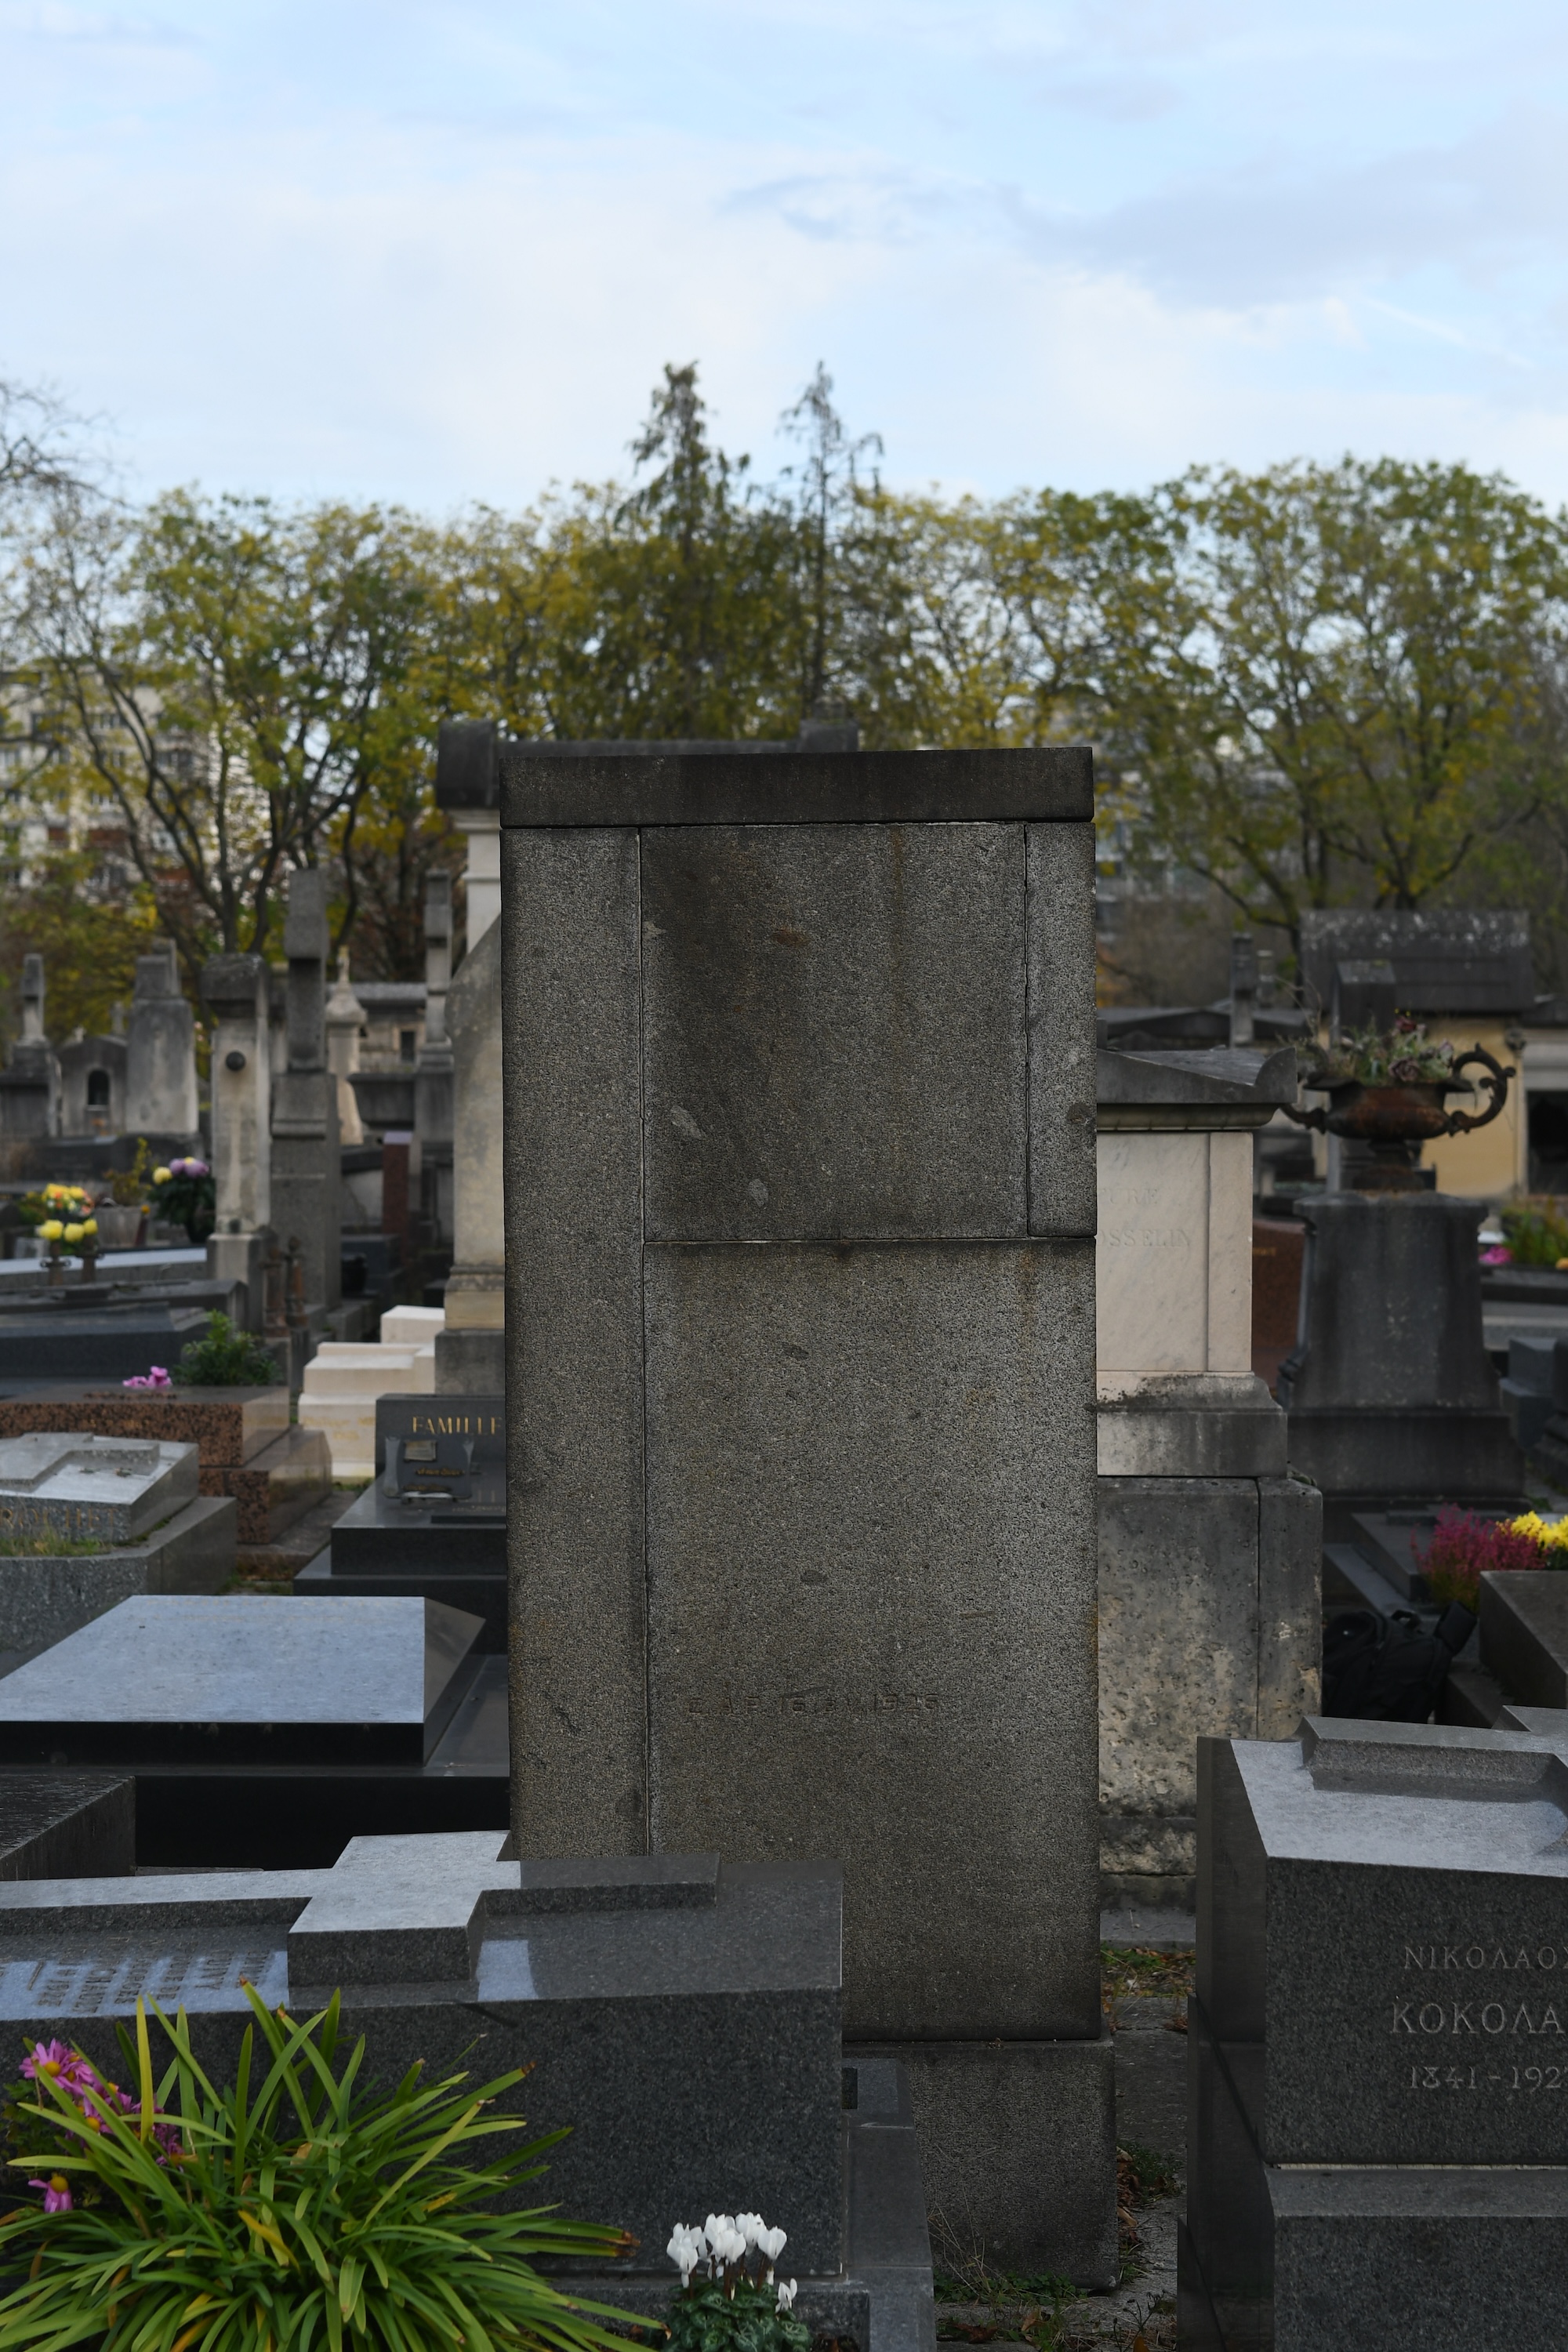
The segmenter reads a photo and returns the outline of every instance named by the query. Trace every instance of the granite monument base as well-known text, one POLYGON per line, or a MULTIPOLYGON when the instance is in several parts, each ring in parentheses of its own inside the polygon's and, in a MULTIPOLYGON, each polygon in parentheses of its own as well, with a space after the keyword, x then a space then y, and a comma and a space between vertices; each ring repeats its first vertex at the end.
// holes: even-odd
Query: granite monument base
MULTIPOLYGON (((1099 1481, 1100 1903, 1192 1911, 1195 1899, 1195 1742, 1201 1736, 1286 1737, 1319 1704, 1321 1632, 1321 1498, 1314 1487, 1280 1471, 1276 1476, 1101 1476, 1099 1481)), ((1203 1439, 1191 1449, 1201 1459, 1226 1460, 1223 1445, 1203 1439)), ((1270 1405, 1268 1420, 1282 1455, 1285 1417, 1270 1405)))
POLYGON ((929 2352, 935 2339, 910 2097, 894 2065, 841 2061, 839 1872, 830 1864, 722 1864, 716 1855, 503 1864, 503 1832, 476 1836, 358 1840, 332 1871, 0 1885, 0 2014, 20 2043, 58 2033, 105 2066, 120 2063, 112 2022, 133 2014, 138 1993, 186 2009, 197 2053, 211 2071, 230 2078, 248 2016, 241 1981, 304 2015, 342 1988, 343 2035, 367 2038, 366 2077, 395 2080, 417 2058, 430 2078, 531 2067, 517 2102, 535 2132, 571 2126, 551 2160, 543 2193, 572 2213, 616 2222, 635 2233, 637 2249, 603 2282, 606 2295, 657 2315, 678 2282, 663 2251, 673 2222, 750 2204, 788 2232, 787 2270, 800 2280, 798 2312, 816 2332, 853 2337, 868 2352, 929 2352))
POLYGON ((994 2271, 1048 2272, 1087 2289, 1114 2285, 1119 2265, 1117 2221, 1103 2194, 1103 2179, 1116 2161, 1114 2042, 1108 2033, 1094 2041, 857 2043, 847 2048, 847 2060, 896 2061, 907 2075, 920 2146, 932 2246, 939 2268, 979 2259, 994 2271))
POLYGON ((504 1393, 506 1344, 504 1328, 448 1328, 437 1333, 436 1340, 436 1391, 441 1394, 504 1393))
POLYGON ((217 1594, 235 1574, 237 1505, 229 1498, 197 1496, 140 1542, 79 1555, 0 1555, 0 1650, 16 1650, 57 1643, 127 1600, 140 1595, 217 1594))

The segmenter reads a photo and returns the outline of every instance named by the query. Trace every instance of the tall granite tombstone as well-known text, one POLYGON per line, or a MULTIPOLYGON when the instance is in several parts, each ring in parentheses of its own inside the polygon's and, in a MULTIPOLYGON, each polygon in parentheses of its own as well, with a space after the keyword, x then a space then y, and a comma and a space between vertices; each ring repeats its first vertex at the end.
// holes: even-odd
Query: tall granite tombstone
POLYGON ((193 1013, 180 988, 173 943, 161 941, 153 952, 138 958, 128 1026, 125 1111, 128 1129, 133 1133, 187 1139, 194 1148, 200 1137, 193 1013))
POLYGON ((260 1332, 265 1318, 265 1264, 271 1239, 271 1087, 268 968, 260 956, 236 954, 209 959, 202 973, 202 995, 213 1020, 211 1073, 212 1160, 216 1190, 216 1226, 206 1246, 209 1274, 247 1283, 247 1328, 260 1332))
POLYGON ((1099 1053, 1098 1423, 1100 1485, 1100 1677, 1102 1898, 1109 1903, 1191 1907, 1194 1893, 1195 1741, 1199 1736, 1284 1737, 1319 1700, 1321 1496, 1289 1469, 1286 1417, 1251 1368, 1253 1136, 1297 1090, 1292 1047, 1112 1050, 1099 1053))
POLYGON ((1096 1758, 1092 779, 1088 751, 668 757, 501 752, 513 1822, 523 1853, 622 1855, 719 1843, 758 1863, 828 1857, 844 1863, 846 2035, 864 2053, 897 2055, 910 2069, 930 2201, 948 2245, 1102 2284, 1116 2273, 1110 2054, 1099 2004, 1096 1758))
POLYGON ((1568 2096, 1568 1766, 1561 1741, 1519 1731, 1314 1720, 1290 1743, 1205 1740, 1200 1756, 1196 1997, 1190 2002, 1188 2198, 1180 2246, 1180 2342, 1194 2352, 1474 2352, 1474 2347, 1568 2342, 1568 2182, 1562 2102, 1568 2096))
POLYGON ((1485 1205, 1438 1193, 1343 1192, 1297 1203, 1308 1228, 1298 1342, 1280 1367, 1277 1394, 1289 1413, 1290 1461, 1323 1491, 1326 1536, 1352 1538, 1356 1514, 1446 1499, 1470 1508, 1518 1507, 1523 1492, 1523 1461, 1500 1399, 1498 1378, 1485 1347, 1476 1234, 1485 1205))
POLYGON ((499 924, 491 924, 465 957, 447 999, 446 1015, 454 1065, 453 1208, 454 1262, 445 1293, 446 1325, 435 1342, 437 1391, 490 1393, 505 1391, 504 1333, 505 1230, 502 1137, 501 1009, 501 936, 499 924))
POLYGON ((21 992, 21 1031, 6 1070, 0 1074, 0 1141, 22 1143, 59 1134, 61 1119, 61 1076, 58 1062, 45 1033, 44 1015, 46 982, 42 957, 35 953, 24 957, 21 992))
POLYGON ((286 1242, 297 1238, 301 1246, 307 1302, 325 1314, 341 1305, 341 1167, 335 1080, 326 1062, 325 977, 328 952, 327 878, 323 868, 298 869, 290 877, 284 931, 286 960, 286 1066, 272 1080, 271 1129, 271 1206, 273 1224, 286 1242))

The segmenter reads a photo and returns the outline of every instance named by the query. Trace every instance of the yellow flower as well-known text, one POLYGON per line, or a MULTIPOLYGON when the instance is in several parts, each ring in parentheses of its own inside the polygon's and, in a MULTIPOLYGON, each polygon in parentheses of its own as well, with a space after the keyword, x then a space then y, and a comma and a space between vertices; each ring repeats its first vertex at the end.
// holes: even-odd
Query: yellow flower
POLYGON ((57 1241, 62 1237, 64 1229, 61 1222, 51 1220, 41 1224, 38 1229, 42 1238, 49 1242, 57 1241))
POLYGON ((83 1227, 79 1223, 72 1223, 65 1225, 63 1232, 63 1237, 67 1243, 73 1245, 80 1242, 83 1236, 83 1227))
POLYGON ((80 1230, 84 1235, 96 1236, 98 1230, 97 1218, 89 1217, 83 1222, 80 1230))
POLYGON ((153 1181, 157 1184, 163 1184, 172 1180, 169 1167, 163 1166, 153 1170, 153 1181))

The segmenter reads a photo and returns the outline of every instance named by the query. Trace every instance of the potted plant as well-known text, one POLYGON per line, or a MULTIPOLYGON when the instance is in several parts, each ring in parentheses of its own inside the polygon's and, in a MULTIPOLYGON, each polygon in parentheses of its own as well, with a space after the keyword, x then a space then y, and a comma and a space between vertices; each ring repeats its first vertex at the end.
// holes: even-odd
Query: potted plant
POLYGON ((213 1232, 216 1222, 216 1185, 208 1163, 197 1158, 181 1158, 153 1171, 153 1200, 159 1214, 168 1222, 183 1224, 192 1247, 203 1246, 213 1232))
POLYGON ((1504 1066, 1479 1045, 1458 1055, 1449 1041, 1428 1038, 1424 1024, 1403 1013, 1387 1033, 1370 1028, 1350 1034, 1328 1049, 1312 1049, 1312 1066, 1303 1077, 1305 1087, 1329 1095, 1329 1107, 1305 1110, 1287 1106, 1287 1116, 1300 1125, 1372 1146, 1373 1165, 1359 1181, 1362 1189, 1404 1190, 1416 1187, 1415 1165, 1422 1142, 1477 1129, 1500 1116, 1515 1067, 1504 1066), (1445 1097, 1469 1090, 1473 1082, 1463 1074, 1474 1066, 1483 1073, 1477 1084, 1489 1099, 1479 1114, 1445 1108, 1445 1097))
POLYGON ((104 1249, 119 1250, 135 1248, 142 1238, 147 1214, 147 1195, 152 1156, 147 1139, 140 1137, 132 1168, 109 1171, 96 1206, 100 1243, 104 1249))
POLYGON ((47 1184, 36 1192, 23 1196, 17 1206, 24 1219, 47 1246, 47 1281, 51 1287, 63 1284, 65 1261, 61 1250, 80 1251, 88 1259, 96 1256, 99 1230, 91 1199, 81 1186, 47 1184))

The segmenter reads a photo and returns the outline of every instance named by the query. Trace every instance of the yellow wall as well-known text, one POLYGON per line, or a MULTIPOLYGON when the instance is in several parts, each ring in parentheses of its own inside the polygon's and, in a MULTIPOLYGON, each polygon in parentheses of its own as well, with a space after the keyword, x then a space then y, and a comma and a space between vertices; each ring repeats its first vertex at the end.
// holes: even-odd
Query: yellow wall
MULTIPOLYGON (((1500 1117, 1476 1133, 1441 1139, 1423 1149, 1422 1165, 1435 1169, 1439 1192, 1468 1198, 1499 1198, 1526 1184, 1528 1160, 1528 1129, 1522 1076, 1522 1053, 1510 1050, 1504 1041, 1505 1021, 1432 1015, 1426 1021, 1429 1035, 1450 1038, 1458 1055, 1478 1043, 1506 1067, 1512 1064, 1516 1076, 1510 1081, 1506 1104, 1500 1117)), ((1479 1113, 1488 1098, 1479 1091, 1469 1095, 1452 1094, 1446 1098, 1447 1108, 1479 1113)))

